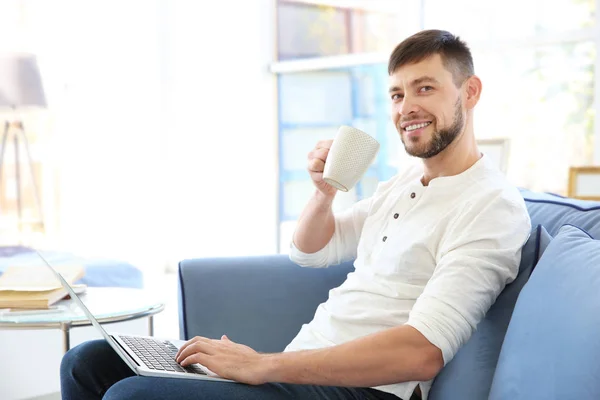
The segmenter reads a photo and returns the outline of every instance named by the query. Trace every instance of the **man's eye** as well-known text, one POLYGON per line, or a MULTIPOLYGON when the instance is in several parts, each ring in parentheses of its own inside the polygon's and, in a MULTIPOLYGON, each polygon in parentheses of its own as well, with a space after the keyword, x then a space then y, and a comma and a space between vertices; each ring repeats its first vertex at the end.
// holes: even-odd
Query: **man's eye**
POLYGON ((419 89, 419 92, 426 92, 434 89, 432 88, 434 87, 428 86, 424 86, 419 89))
POLYGON ((404 96, 401 94, 393 94, 391 97, 392 100, 395 101, 402 99, 404 96))

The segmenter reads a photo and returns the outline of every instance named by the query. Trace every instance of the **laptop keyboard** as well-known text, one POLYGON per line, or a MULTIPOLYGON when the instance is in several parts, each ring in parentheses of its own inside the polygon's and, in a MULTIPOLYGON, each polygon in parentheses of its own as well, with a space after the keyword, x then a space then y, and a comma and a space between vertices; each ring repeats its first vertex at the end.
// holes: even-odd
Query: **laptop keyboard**
POLYGON ((150 338, 140 337, 135 337, 118 335, 128 346, 144 363, 149 368, 155 370, 178 372, 207 375, 198 365, 192 365, 183 367, 176 362, 175 357, 178 351, 177 347, 170 342, 150 338))

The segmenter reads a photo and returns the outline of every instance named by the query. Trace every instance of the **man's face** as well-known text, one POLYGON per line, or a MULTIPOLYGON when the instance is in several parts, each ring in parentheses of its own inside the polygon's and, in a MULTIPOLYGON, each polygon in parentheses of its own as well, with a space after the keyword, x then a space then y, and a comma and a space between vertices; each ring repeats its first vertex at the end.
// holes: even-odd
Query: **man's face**
POLYGON ((465 123, 462 101, 461 88, 456 87, 452 73, 445 68, 440 55, 434 55, 420 62, 403 66, 399 68, 390 75, 390 95, 392 106, 392 118, 407 152, 409 155, 426 159, 433 157, 442 151, 462 133, 465 123))

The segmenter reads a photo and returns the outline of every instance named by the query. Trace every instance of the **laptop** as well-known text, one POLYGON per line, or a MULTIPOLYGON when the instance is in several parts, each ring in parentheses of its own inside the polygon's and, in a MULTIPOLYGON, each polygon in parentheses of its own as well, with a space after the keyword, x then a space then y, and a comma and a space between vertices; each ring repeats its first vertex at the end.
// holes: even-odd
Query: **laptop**
POLYGON ((228 379, 221 378, 200 364, 193 364, 184 368, 175 361, 175 355, 186 341, 180 340, 165 340, 147 336, 119 334, 115 333, 109 334, 101 325, 79 297, 75 291, 68 283, 37 250, 35 250, 39 257, 52 271, 72 298, 81 308, 87 317, 114 350, 135 374, 143 376, 207 380, 227 382, 235 382, 228 379))

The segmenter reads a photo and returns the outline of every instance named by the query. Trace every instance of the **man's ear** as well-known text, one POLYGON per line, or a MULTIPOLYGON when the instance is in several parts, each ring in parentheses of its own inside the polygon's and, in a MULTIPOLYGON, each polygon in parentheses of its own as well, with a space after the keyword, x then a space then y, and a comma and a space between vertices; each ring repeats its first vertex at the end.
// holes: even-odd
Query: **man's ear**
POLYGON ((470 76, 464 83, 465 96, 466 102, 466 109, 473 109, 478 102, 481 94, 482 88, 482 84, 480 79, 475 75, 470 76))

